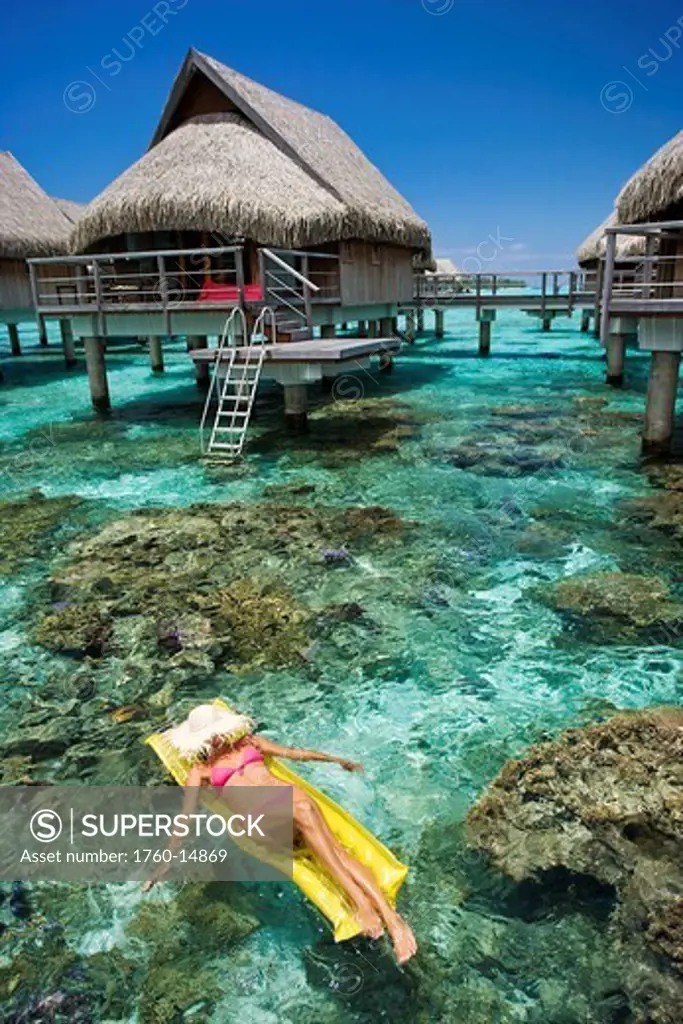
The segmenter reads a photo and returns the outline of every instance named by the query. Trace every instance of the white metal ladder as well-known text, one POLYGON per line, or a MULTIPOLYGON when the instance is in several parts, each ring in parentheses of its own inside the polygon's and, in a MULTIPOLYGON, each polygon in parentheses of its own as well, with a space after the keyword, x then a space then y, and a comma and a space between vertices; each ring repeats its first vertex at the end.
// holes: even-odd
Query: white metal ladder
POLYGON ((227 459, 237 458, 242 452, 265 357, 265 344, 268 340, 265 334, 266 320, 270 316, 272 337, 276 338, 276 323, 274 311, 269 307, 265 307, 257 318, 247 346, 235 347, 235 320, 241 317, 242 337, 246 337, 247 327, 244 312, 239 308, 235 308, 227 320, 217 349, 210 388, 207 397, 200 427, 202 454, 227 459), (208 444, 204 443, 205 429, 214 390, 218 392, 218 400, 208 444))

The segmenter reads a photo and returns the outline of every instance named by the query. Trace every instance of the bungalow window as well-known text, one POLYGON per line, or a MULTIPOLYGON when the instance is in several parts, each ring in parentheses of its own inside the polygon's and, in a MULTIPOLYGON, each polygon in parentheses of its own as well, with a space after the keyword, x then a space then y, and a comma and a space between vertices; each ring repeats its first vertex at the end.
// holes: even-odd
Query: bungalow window
POLYGON ((381 265, 381 247, 377 245, 373 245, 372 248, 372 256, 371 254, 372 265, 378 266, 381 265))

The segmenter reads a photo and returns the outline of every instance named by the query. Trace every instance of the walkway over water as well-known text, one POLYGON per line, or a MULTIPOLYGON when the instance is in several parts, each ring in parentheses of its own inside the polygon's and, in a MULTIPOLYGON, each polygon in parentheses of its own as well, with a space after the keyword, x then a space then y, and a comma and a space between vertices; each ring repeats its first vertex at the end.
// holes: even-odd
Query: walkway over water
POLYGON ((435 308, 466 307, 480 309, 512 308, 538 310, 542 315, 546 310, 569 314, 575 307, 594 306, 595 290, 587 281, 583 272, 574 270, 539 270, 533 271, 462 274, 433 274, 417 275, 415 279, 415 304, 435 308))

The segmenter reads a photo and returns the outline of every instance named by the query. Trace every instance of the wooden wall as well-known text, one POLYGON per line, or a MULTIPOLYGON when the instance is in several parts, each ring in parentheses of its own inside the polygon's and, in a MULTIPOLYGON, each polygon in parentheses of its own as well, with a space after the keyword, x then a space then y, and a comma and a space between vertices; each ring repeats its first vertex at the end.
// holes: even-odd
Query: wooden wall
POLYGON ((384 245, 376 246, 360 241, 343 242, 340 247, 341 295, 343 305, 361 305, 377 303, 395 303, 401 301, 411 301, 413 297, 413 275, 412 252, 408 249, 384 245))
POLYGON ((33 305, 31 294, 28 269, 24 261, 2 259, 0 263, 0 309, 32 309, 33 305))

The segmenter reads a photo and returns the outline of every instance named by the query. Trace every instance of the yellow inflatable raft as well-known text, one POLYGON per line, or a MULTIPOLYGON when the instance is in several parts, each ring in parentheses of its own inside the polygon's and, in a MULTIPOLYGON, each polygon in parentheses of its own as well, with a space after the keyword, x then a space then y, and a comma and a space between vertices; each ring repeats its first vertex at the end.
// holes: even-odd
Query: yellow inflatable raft
MULTIPOLYGON (((275 758, 267 757, 265 762, 272 774, 283 781, 297 786, 308 794, 318 805, 331 831, 342 845, 360 862, 371 870, 389 901, 394 905, 398 891, 406 876, 408 867, 397 860, 392 853, 365 828, 340 806, 275 758)), ((309 851, 295 851, 293 866, 293 881, 330 921, 337 943, 352 938, 361 931, 343 891, 325 871, 309 851)), ((146 740, 178 783, 183 786, 192 763, 182 757, 163 733, 150 735, 146 740)), ((228 710, 233 710, 227 702, 217 698, 214 703, 228 710)))

